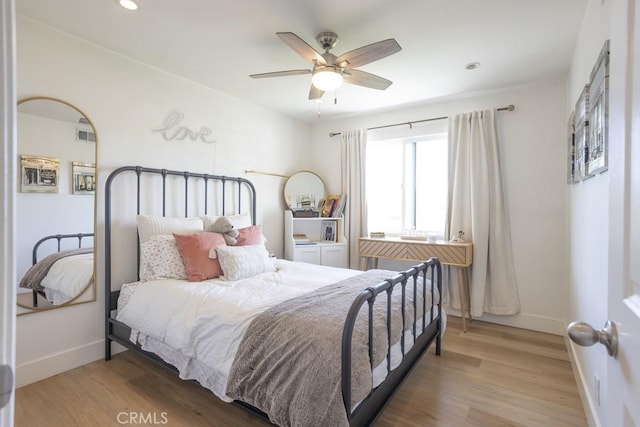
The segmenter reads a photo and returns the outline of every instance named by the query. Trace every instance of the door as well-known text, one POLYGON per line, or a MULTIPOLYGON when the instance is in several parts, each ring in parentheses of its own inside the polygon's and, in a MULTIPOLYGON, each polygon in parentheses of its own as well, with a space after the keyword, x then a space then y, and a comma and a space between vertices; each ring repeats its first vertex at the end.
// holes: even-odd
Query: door
POLYGON ((14 223, 16 162, 16 98, 15 35, 15 17, 14 0, 0 0, 0 198, 0 252, 0 427, 13 426, 13 373, 15 369, 15 326, 16 304, 15 281, 15 256, 14 223))
POLYGON ((610 186, 609 287, 608 303, 609 317, 617 326, 619 339, 617 358, 608 357, 607 376, 608 380, 604 426, 640 426, 640 9, 640 0, 614 0, 612 4, 610 62, 610 125, 609 170, 610 186))

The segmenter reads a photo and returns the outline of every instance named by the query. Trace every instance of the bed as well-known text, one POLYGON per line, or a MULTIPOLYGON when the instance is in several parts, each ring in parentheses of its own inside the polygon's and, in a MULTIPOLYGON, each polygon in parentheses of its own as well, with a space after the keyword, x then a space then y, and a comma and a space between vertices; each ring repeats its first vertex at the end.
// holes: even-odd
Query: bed
POLYGON ((105 360, 110 360, 113 341, 176 371, 184 379, 194 379, 224 401, 230 401, 275 424, 296 426, 313 424, 362 426, 371 424, 427 348, 435 342, 435 353, 439 355, 445 317, 440 301, 442 276, 439 260, 433 258, 402 272, 375 270, 364 272, 268 258, 260 226, 256 224, 256 191, 247 179, 127 165, 112 172, 105 185, 105 360), (228 216, 240 231, 254 235, 238 246, 217 245, 207 253, 220 264, 220 276, 201 272, 183 250, 195 241, 202 258, 202 239, 215 239, 207 230, 206 221, 221 215, 228 216), (139 277, 124 277, 121 263, 128 259, 115 241, 137 246, 137 265, 129 272, 139 277), (165 252, 172 251, 171 259, 176 260, 176 246, 187 273, 166 273, 178 262, 168 262, 165 252), (130 234, 138 234, 135 243, 130 234))
POLYGON ((94 233, 76 233, 74 234, 59 234, 46 236, 36 242, 32 250, 32 265, 22 278, 19 284, 21 288, 31 289, 33 299, 32 303, 33 307, 38 307, 38 295, 42 296, 53 305, 60 305, 70 302, 79 296, 94 279, 93 240, 94 233), (51 241, 55 241, 56 252, 50 253, 51 241), (73 249, 64 249, 75 245, 72 241, 77 241, 77 247, 73 249), (49 254, 43 257, 40 252, 44 250, 49 254), (92 246, 85 246, 88 240, 92 246))

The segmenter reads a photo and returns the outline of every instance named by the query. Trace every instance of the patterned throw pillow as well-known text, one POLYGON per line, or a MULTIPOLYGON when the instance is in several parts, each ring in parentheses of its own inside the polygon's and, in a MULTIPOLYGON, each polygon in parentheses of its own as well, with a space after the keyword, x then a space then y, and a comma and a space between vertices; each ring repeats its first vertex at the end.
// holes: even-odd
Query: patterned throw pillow
POLYGON ((269 256, 263 245, 252 245, 250 246, 221 246, 216 249, 217 255, 223 274, 224 279, 233 281, 251 277, 257 274, 276 271, 273 261, 269 256))
POLYGON ((187 272, 177 247, 175 238, 170 234, 163 235, 156 235, 150 238, 146 241, 140 244, 141 253, 140 272, 139 270, 140 280, 145 281, 163 278, 187 280, 187 272))

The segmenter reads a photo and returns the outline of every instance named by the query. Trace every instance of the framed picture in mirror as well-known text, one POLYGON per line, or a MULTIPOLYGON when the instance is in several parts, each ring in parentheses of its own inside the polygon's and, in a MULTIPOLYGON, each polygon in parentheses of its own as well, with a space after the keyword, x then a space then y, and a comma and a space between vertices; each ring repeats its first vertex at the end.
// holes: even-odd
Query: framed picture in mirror
POLYGON ((33 192, 57 193, 59 186, 58 178, 59 174, 59 160, 55 158, 38 156, 25 155, 21 155, 20 160, 21 182, 20 191, 24 193, 33 192))
POLYGON ((86 194, 95 195, 95 164, 83 162, 72 162, 72 186, 73 194, 86 194))

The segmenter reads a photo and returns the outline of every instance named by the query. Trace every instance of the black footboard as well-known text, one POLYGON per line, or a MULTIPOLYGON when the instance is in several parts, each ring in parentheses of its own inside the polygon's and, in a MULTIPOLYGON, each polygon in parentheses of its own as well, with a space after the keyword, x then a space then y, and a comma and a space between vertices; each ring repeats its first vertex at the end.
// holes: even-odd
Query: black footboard
POLYGON ((376 286, 368 288, 361 293, 353 303, 345 321, 342 342, 342 389, 344 404, 351 426, 368 426, 375 420, 392 396, 422 355, 434 340, 436 341, 436 354, 440 356, 442 317, 441 303, 442 275, 440 262, 436 258, 432 258, 389 279, 376 286), (387 312, 387 374, 385 380, 370 392, 368 396, 352 411, 353 405, 351 393, 352 369, 352 356, 351 352, 354 327, 358 316, 363 306, 367 304, 369 313, 368 320, 368 337, 369 359, 373 371, 373 342, 374 338, 373 325, 373 305, 377 296, 386 292, 387 312), (398 285, 402 294, 402 330, 400 342, 402 361, 395 369, 391 370, 391 354, 392 350, 391 327, 392 293, 398 285), (414 316, 411 324, 406 324, 406 286, 412 286, 413 294, 413 313, 418 313, 418 304, 422 304, 422 316, 414 316), (411 331, 413 339, 409 349, 405 348, 405 331, 411 331), (422 288, 422 302, 417 296, 418 286, 422 288))

